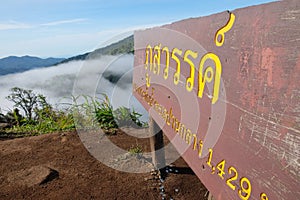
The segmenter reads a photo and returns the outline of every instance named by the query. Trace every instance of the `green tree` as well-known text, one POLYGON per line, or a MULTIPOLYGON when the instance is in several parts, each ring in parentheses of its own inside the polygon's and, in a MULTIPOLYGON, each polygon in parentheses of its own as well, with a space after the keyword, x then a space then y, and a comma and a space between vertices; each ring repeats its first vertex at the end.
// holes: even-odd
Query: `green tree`
POLYGON ((11 94, 8 96, 6 98, 14 103, 14 107, 20 109, 25 112, 25 116, 29 121, 33 120, 34 115, 35 111, 39 110, 41 108, 48 108, 52 106, 46 102, 46 98, 43 95, 39 94, 35 94, 32 90, 28 90, 17 87, 15 87, 10 90, 11 94))

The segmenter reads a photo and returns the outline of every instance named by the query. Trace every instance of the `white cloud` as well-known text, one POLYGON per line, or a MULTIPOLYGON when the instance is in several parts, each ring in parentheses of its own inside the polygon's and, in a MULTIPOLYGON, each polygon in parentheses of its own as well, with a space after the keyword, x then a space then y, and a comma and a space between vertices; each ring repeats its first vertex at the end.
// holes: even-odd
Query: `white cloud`
POLYGON ((86 21, 88 20, 83 18, 79 18, 77 19, 63 20, 51 22, 43 24, 40 25, 44 26, 55 26, 64 24, 77 23, 86 21))
POLYGON ((20 29, 27 29, 32 27, 31 25, 23 23, 12 21, 5 23, 0 23, 0 30, 5 30, 20 29))
POLYGON ((3 22, 1 23, 0 21, 0 31, 3 30, 10 30, 23 29, 36 28, 40 26, 56 26, 64 24, 78 23, 82 22, 87 21, 87 19, 81 18, 76 18, 78 19, 63 20, 55 21, 47 23, 37 25, 33 25, 21 22, 13 21, 3 22))

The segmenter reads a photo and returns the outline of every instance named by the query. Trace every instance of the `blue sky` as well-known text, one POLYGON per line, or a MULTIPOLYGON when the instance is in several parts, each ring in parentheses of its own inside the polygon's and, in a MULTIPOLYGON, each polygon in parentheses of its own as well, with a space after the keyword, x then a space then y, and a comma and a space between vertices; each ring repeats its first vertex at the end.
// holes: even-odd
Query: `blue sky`
POLYGON ((12 55, 22 56, 23 55, 30 55, 42 57, 69 57, 91 51, 99 47, 112 38, 120 34, 137 29, 165 24, 192 17, 204 16, 228 10, 269 2, 273 0, 216 0, 212 1, 172 0, 102 0, 9 0, 1 2, 0 13, 0 58, 12 55))

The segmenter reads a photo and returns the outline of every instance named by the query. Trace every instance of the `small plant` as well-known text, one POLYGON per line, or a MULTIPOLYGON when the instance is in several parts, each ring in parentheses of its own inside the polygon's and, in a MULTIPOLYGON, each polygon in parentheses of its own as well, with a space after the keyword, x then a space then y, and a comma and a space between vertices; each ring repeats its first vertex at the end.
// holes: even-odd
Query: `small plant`
POLYGON ((139 120, 141 119, 138 119, 142 116, 141 114, 134 111, 133 109, 132 113, 129 108, 124 107, 120 107, 114 111, 113 112, 115 119, 119 127, 127 126, 136 127, 144 127, 145 125, 145 123, 139 120))
MULTIPOLYGON (((105 97, 104 100, 102 102, 94 101, 94 109, 95 117, 101 129, 108 133, 110 133, 112 132, 110 131, 118 128, 118 126, 115 120, 113 113, 113 108, 109 101, 108 97, 105 95, 103 96, 105 97)), ((115 133, 115 131, 114 131, 111 133, 115 133)))
POLYGON ((141 118, 142 114, 138 113, 133 110, 130 115, 131 119, 134 123, 136 125, 139 127, 146 127, 148 126, 147 122, 144 122, 140 121, 140 116, 141 118))
POLYGON ((136 146, 132 146, 128 151, 129 151, 130 155, 139 156, 141 156, 143 154, 143 150, 141 146, 137 145, 136 146))
POLYGON ((94 111, 96 106, 95 100, 92 99, 94 98, 85 95, 81 95, 76 97, 72 96, 72 100, 73 102, 74 103, 70 104, 70 109, 72 112, 74 120, 74 124, 75 123, 77 128, 84 129, 90 129, 97 126, 97 123, 95 119, 95 115, 94 111), (80 101, 80 98, 83 98, 84 102, 84 103, 79 104, 78 101, 80 101))
POLYGON ((71 108, 73 112, 74 120, 76 124, 77 128, 88 129, 92 129, 99 128, 99 127, 107 134, 115 134, 118 127, 117 124, 114 119, 113 113, 113 109, 111 105, 107 96, 105 94, 103 100, 99 100, 89 96, 83 95, 77 97, 73 97, 73 104, 71 108), (83 98, 84 102, 85 103, 78 104, 79 98, 83 98))
POLYGON ((119 127, 128 126, 130 126, 132 124, 131 115, 130 109, 125 107, 120 107, 114 111, 113 112, 114 116, 119 127))

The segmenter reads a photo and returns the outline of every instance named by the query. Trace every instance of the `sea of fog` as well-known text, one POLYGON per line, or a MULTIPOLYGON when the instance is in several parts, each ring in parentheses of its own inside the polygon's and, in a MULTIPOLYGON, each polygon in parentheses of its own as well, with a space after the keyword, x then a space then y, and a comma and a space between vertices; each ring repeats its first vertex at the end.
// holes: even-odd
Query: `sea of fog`
POLYGON ((31 89, 33 92, 42 94, 46 96, 48 101, 57 108, 65 107, 72 102, 72 97, 77 97, 81 95, 86 95, 98 98, 103 98, 103 94, 107 94, 114 108, 115 109, 121 106, 125 106, 143 114, 142 120, 147 120, 147 113, 138 101, 132 96, 132 77, 134 57, 131 53, 127 55, 113 56, 101 56, 100 58, 83 61, 74 61, 51 67, 35 69, 21 73, 2 76, 0 76, 0 104, 1 112, 5 113, 13 109, 13 103, 9 101, 5 98, 10 94, 10 89, 14 87, 19 87, 25 89, 31 89))

